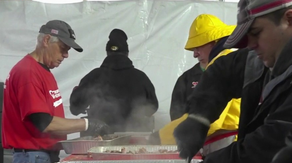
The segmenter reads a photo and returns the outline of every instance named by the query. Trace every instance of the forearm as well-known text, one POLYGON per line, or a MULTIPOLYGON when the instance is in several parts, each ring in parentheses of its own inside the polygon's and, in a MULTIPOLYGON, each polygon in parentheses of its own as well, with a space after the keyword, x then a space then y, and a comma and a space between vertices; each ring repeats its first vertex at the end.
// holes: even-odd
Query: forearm
POLYGON ((51 122, 45 129, 43 132, 50 133, 56 135, 65 135, 77 132, 85 131, 86 123, 84 119, 68 119, 57 117, 54 116, 51 122))
POLYGON ((144 105, 149 106, 148 109, 146 109, 145 115, 147 116, 151 116, 157 111, 159 106, 158 101, 158 100, 154 91, 153 91, 146 101, 146 104, 144 105))
POLYGON ((172 93, 170 109, 170 115, 171 121, 172 121, 179 118, 185 113, 187 112, 186 109, 186 96, 187 92, 186 87, 187 84, 184 79, 186 75, 181 75, 183 76, 180 76, 175 85, 172 93))
POLYGON ((170 114, 171 121, 175 120, 181 117, 186 111, 185 112, 185 107, 182 105, 177 104, 175 103, 171 103, 170 114))
POLYGON ((146 111, 145 115, 149 117, 153 116, 157 111, 158 110, 158 106, 155 106, 151 105, 154 106, 150 108, 146 111))
POLYGON ((76 86, 72 92, 70 96, 69 103, 70 101, 70 112, 74 115, 79 115, 81 113, 85 112, 86 109, 90 104, 89 105, 90 97, 94 96, 91 93, 87 92, 88 87, 87 89, 85 86, 76 86))

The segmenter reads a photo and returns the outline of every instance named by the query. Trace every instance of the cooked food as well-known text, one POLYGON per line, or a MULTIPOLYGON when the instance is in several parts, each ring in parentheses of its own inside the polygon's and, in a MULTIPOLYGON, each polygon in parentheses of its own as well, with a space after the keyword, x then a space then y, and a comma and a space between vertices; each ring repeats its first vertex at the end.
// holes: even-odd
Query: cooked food
POLYGON ((103 141, 103 140, 102 136, 98 136, 92 139, 95 139, 93 140, 103 141))
POLYGON ((178 151, 177 150, 171 151, 173 150, 161 149, 157 150, 159 151, 151 152, 147 151, 143 146, 142 148, 140 148, 137 150, 131 150, 127 151, 126 148, 121 148, 121 150, 106 150, 105 153, 117 153, 132 154, 155 154, 170 153, 178 153, 178 151))
POLYGON ((120 137, 117 135, 106 135, 102 136, 103 140, 110 140, 120 137))
POLYGON ((101 141, 106 140, 110 140, 114 139, 118 137, 117 135, 106 135, 102 136, 98 136, 92 139, 95 140, 101 141))

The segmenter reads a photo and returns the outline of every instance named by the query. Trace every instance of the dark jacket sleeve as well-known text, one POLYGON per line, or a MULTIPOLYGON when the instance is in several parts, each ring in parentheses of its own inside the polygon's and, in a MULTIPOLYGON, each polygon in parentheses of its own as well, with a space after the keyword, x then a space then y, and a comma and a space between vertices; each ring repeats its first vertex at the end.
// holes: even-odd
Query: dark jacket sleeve
POLYGON ((233 98, 237 98, 241 97, 242 87, 243 89, 244 75, 245 65, 248 54, 248 49, 241 49, 224 56, 220 57, 211 65, 207 69, 203 74, 198 85, 194 89, 192 93, 188 98, 188 104, 187 109, 190 114, 194 113, 200 115, 209 119, 211 123, 218 119, 220 115, 224 109, 227 103, 233 98))
POLYGON ((186 101, 187 97, 186 96, 186 84, 184 80, 185 73, 183 75, 179 77, 174 87, 172 94, 170 110, 170 115, 171 121, 172 121, 179 118, 185 113, 186 101))
POLYGON ((93 70, 89 73, 83 78, 81 80, 78 86, 75 87, 72 92, 69 99, 70 103, 70 110, 73 115, 77 115, 81 113, 84 113, 86 109, 90 104, 91 98, 94 96, 95 92, 94 94, 95 89, 93 88, 95 79, 94 79, 97 69, 93 70))
POLYGON ((292 110, 291 112, 292 104, 292 92, 290 89, 290 93, 283 95, 287 97, 280 107, 276 108, 275 112, 269 114, 265 119, 263 124, 254 131, 246 135, 245 138, 238 141, 225 148, 210 154, 206 157, 204 163, 216 163, 220 162, 229 163, 270 163, 275 154, 283 147, 285 146, 285 138, 288 134, 292 127, 292 110))
POLYGON ((145 86, 146 94, 146 99, 147 97, 146 102, 147 104, 146 105, 151 107, 148 107, 148 109, 146 109, 144 115, 149 116, 151 116, 157 111, 159 106, 157 97, 156 95, 154 86, 148 77, 146 75, 146 80, 145 78, 146 84, 146 88, 145 86))

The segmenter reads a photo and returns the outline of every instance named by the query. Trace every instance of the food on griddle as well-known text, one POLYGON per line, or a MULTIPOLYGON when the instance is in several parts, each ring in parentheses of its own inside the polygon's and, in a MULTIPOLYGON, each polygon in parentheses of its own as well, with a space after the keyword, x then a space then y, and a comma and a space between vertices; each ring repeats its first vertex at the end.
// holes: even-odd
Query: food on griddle
POLYGON ((121 150, 106 150, 105 153, 126 153, 126 152, 125 148, 121 148, 121 150))
POLYGON ((142 147, 142 149, 141 147, 138 151, 139 154, 145 153, 148 153, 146 149, 142 147))
POLYGON ((102 136, 98 136, 92 139, 96 140, 101 141, 103 140, 102 136))
POLYGON ((175 150, 176 151, 170 151, 166 149, 161 149, 160 148, 159 153, 177 153, 179 151, 175 150))
POLYGON ((120 137, 117 135, 106 135, 102 136, 103 140, 110 140, 120 137))
POLYGON ((110 140, 114 139, 118 137, 117 135, 106 135, 102 136, 98 136, 92 139, 95 140, 101 141, 106 140, 110 140))
POLYGON ((126 151, 126 149, 125 148, 121 148, 121 150, 106 150, 105 153, 117 153, 132 154, 155 154, 170 153, 178 153, 178 151, 177 150, 171 151, 173 150, 161 149, 157 150, 159 151, 152 152, 148 151, 143 147, 141 148, 140 148, 137 150, 132 150, 126 151))

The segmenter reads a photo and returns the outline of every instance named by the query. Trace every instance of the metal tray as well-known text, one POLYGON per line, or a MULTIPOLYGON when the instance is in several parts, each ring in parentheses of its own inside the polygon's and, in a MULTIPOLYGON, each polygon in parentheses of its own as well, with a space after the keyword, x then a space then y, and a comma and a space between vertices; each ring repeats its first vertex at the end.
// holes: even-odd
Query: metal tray
POLYGON ((114 135, 124 135, 139 136, 148 136, 152 134, 152 132, 115 132, 114 135))
POLYGON ((95 160, 153 160, 168 159, 166 160, 175 159, 180 159, 179 154, 179 152, 167 153, 159 153, 158 151, 160 150, 177 151, 177 146, 171 145, 144 145, 128 146, 124 145, 126 146, 104 146, 94 147, 88 150, 88 154, 95 160), (126 152, 131 151, 137 151, 142 148, 146 149, 147 153, 132 154, 130 153, 110 153, 106 152, 107 150, 112 151, 116 151, 116 150, 120 151, 123 148, 125 148, 126 152))
MULTIPOLYGON (((119 136, 113 139, 109 140, 101 140, 103 141, 98 140, 94 140, 93 137, 90 136, 78 138, 70 140, 67 140, 62 141, 58 142, 61 143, 66 154, 87 154, 87 152, 90 148, 98 146, 103 146, 122 145, 128 145, 131 137, 127 135, 122 135, 124 136, 119 136)), ((114 135, 108 135, 111 136, 116 136, 114 135)))
POLYGON ((116 132, 113 134, 118 135, 131 135, 131 137, 129 145, 145 145, 149 144, 148 142, 149 136, 153 133, 151 132, 116 132))

